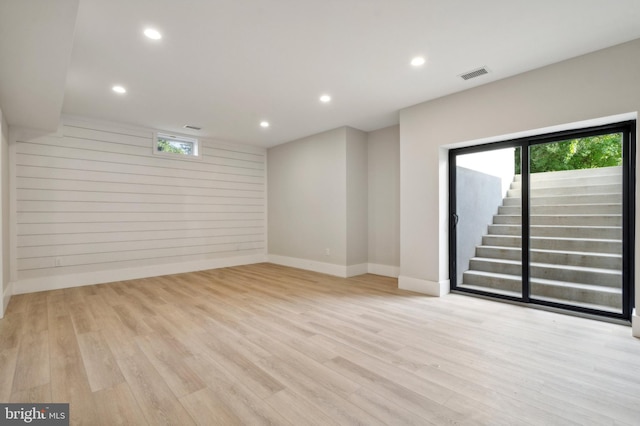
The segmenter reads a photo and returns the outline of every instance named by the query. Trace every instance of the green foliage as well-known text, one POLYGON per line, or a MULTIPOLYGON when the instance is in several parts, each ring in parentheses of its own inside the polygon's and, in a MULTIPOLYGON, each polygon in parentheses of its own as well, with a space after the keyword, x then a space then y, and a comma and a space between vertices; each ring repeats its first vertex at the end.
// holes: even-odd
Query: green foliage
POLYGON ((158 151, 175 153, 179 154, 188 155, 192 155, 193 145, 186 143, 181 143, 173 141, 170 141, 166 139, 159 138, 157 142, 157 147, 158 151))
MULTIPOLYGON (((622 165, 622 133, 616 133, 575 139, 531 146, 529 157, 531 173, 594 168, 617 166, 622 165)), ((520 174, 520 150, 517 148, 515 158, 516 174, 520 174)))

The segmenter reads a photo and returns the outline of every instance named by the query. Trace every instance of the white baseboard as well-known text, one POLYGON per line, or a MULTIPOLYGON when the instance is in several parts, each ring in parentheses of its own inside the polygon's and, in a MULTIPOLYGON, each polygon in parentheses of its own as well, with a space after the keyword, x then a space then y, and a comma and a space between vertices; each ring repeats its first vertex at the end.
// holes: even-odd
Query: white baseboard
POLYGON ((213 259, 186 262, 154 265, 142 267, 100 271, 56 276, 43 277, 21 280, 13 283, 13 294, 20 294, 97 284, 166 275, 250 264, 265 262, 265 254, 213 259))
POLYGON ((346 278, 348 272, 346 266, 315 261, 311 260, 278 255, 268 254, 268 262, 279 265, 285 266, 317 272, 340 277, 346 278))
POLYGON ((435 282, 401 275, 398 279, 398 288, 421 293, 431 296, 441 297, 449 293, 449 280, 444 280, 439 282, 435 282))
POLYGON ((268 261, 275 264, 307 270, 345 278, 351 277, 368 273, 396 278, 399 276, 399 267, 377 264, 365 263, 346 266, 321 262, 305 259, 269 254, 268 261))
POLYGON ((379 264, 369 263, 367 267, 367 272, 372 274, 389 277, 395 278, 399 278, 400 268, 396 266, 394 266, 379 264))
POLYGON ((347 266, 339 265, 298 258, 269 254, 268 261, 275 264, 327 274, 344 278, 351 277, 368 273, 395 278, 399 277, 399 267, 379 264, 365 263, 347 266))
POLYGON ((0 307, 0 319, 3 318, 8 306, 10 300, 12 295, 13 284, 11 281, 3 293, 3 296, 2 303, 0 307))
POLYGON ((362 263, 364 264, 359 264, 347 266, 346 269, 346 277, 351 277, 360 275, 368 273, 368 264, 366 263, 362 263))
POLYGON ((640 338, 640 312, 639 312, 635 309, 634 309, 632 317, 632 335, 637 338, 640 338))

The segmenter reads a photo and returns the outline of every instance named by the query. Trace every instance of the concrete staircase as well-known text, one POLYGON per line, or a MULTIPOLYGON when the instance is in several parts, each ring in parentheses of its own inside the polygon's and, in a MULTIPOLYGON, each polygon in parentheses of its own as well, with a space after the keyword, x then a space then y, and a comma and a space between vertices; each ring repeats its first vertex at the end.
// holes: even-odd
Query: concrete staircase
MULTIPOLYGON (((531 245, 531 296, 536 299, 564 303, 613 312, 622 312, 622 171, 621 167, 604 168, 532 174, 530 199, 531 245)), ((468 271, 464 272, 461 287, 520 297, 521 287, 521 187, 520 176, 516 176, 494 219, 470 263, 468 271)))

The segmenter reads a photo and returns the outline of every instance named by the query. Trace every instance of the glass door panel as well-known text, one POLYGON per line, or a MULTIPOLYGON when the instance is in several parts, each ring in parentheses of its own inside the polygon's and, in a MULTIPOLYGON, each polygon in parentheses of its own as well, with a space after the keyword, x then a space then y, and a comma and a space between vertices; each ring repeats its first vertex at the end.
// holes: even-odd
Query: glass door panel
POLYGON ((536 300, 620 314, 623 310, 623 132, 604 134, 533 145, 529 146, 530 182, 530 297, 532 301, 536 300))
POLYGON ((521 184, 519 172, 520 148, 510 147, 455 155, 455 211, 452 219, 455 223, 455 258, 456 282, 452 283, 455 288, 517 298, 522 298, 522 247, 521 184))

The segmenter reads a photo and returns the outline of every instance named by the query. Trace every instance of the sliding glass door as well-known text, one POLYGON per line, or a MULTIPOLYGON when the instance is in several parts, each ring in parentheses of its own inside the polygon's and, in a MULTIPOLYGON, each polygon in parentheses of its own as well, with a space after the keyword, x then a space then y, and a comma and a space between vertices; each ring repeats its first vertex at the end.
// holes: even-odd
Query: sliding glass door
POLYGON ((634 209, 633 145, 635 122, 617 124, 454 150, 450 152, 450 273, 452 290, 626 319, 631 318, 634 209))
POLYGON ((515 173, 515 164, 521 147, 507 147, 460 154, 456 156, 455 203, 456 209, 454 215, 455 227, 456 267, 460 272, 456 277, 456 287, 465 289, 522 298, 522 251, 520 198, 512 198, 504 205, 513 184, 515 173))

